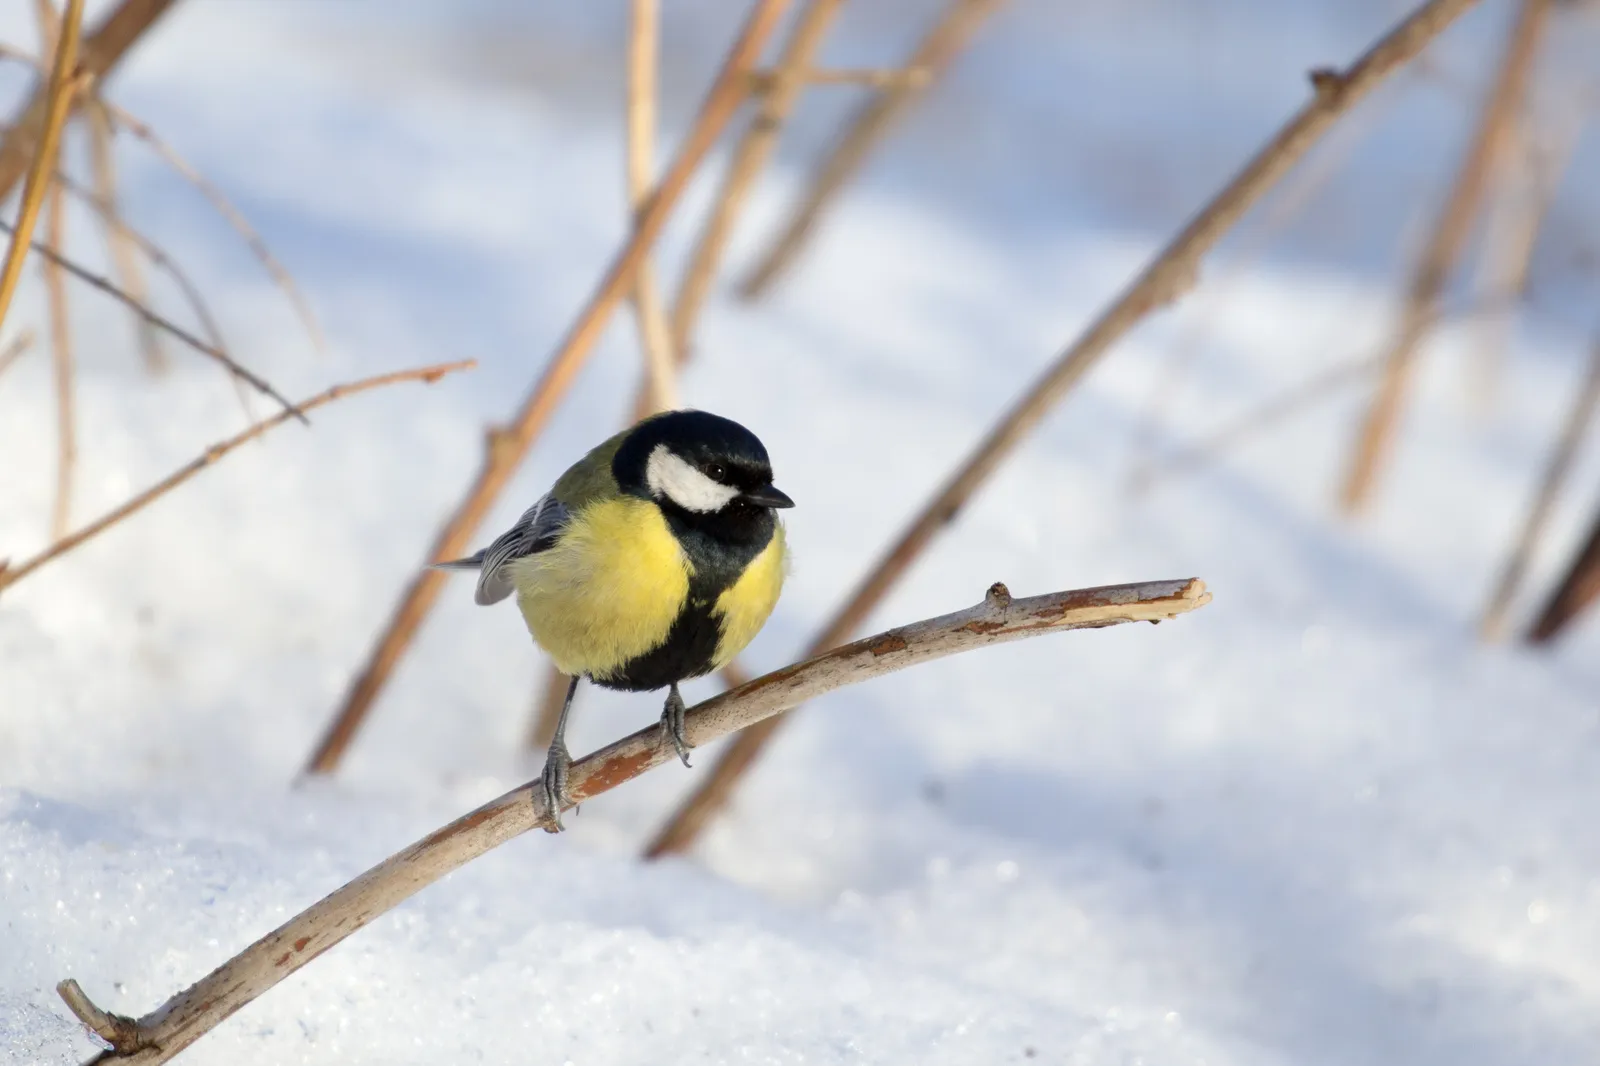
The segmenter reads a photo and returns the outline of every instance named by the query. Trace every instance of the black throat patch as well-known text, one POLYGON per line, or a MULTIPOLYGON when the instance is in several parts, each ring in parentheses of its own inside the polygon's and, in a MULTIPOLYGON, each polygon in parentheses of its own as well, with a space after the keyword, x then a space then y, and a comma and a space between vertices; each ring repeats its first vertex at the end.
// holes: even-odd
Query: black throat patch
POLYGON ((714 612, 718 597, 738 580, 753 560, 768 546, 776 528, 776 517, 766 508, 736 505, 711 514, 697 514, 666 503, 660 507, 693 567, 687 598, 662 645, 631 660, 608 677, 590 679, 603 687, 631 691, 648 691, 711 672, 722 635, 721 617, 714 612))

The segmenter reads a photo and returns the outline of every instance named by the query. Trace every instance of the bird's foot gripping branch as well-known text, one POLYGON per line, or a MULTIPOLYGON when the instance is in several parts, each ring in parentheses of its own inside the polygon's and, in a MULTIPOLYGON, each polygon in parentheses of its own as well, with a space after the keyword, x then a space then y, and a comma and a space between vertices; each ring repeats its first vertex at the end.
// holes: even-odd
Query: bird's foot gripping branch
MULTIPOLYGON (((476 809, 407 848, 325 897, 150 1013, 135 1021, 98 1009, 74 980, 62 981, 57 990, 76 1015, 112 1047, 94 1062, 154 1064, 166 1061, 280 981, 346 937, 444 875, 511 838, 535 828, 553 828, 560 811, 552 809, 541 781, 535 779, 476 809)), ((1199 578, 1109 586, 1013 600, 1005 585, 993 584, 982 603, 967 610, 886 631, 757 678, 689 709, 684 717, 685 738, 690 746, 702 745, 844 686, 964 651, 1061 630, 1094 628, 1136 621, 1158 622, 1203 606, 1211 597, 1199 578)), ((662 744, 660 724, 653 724, 572 764, 566 792, 572 805, 598 795, 677 757, 672 744, 662 744)))

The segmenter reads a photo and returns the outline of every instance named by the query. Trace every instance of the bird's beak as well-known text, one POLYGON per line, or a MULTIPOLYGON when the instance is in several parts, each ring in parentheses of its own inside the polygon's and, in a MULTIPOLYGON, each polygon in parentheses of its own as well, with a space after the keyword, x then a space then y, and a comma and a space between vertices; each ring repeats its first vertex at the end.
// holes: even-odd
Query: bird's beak
POLYGON ((794 506, 794 501, 775 486, 769 484, 742 494, 742 499, 747 502, 759 506, 773 508, 789 508, 794 506))

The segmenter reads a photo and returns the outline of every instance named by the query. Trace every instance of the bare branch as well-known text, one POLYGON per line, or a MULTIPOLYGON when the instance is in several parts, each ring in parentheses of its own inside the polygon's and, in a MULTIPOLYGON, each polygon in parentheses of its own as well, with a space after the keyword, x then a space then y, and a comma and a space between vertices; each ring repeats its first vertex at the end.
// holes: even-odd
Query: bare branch
MULTIPOLYGON (((743 100, 746 78, 790 0, 757 0, 726 58, 689 133, 628 238, 507 427, 492 429, 487 435, 485 459, 478 476, 439 533, 428 554, 428 562, 465 555, 472 537, 584 364, 613 312, 634 281, 637 270, 691 179, 743 100)), ((308 764, 307 773, 331 773, 443 588, 443 572, 422 567, 408 588, 308 764)))
POLYGON ((919 72, 919 77, 894 80, 864 102, 818 169, 798 209, 740 288, 742 298, 758 299, 794 259, 831 201, 861 168, 872 149, 945 71, 986 19, 999 6, 1000 0, 951 0, 947 10, 920 43, 905 68, 919 72))
MULTIPOLYGON (((91 272, 36 241, 30 243, 32 250, 63 268, 78 279, 113 297, 157 327, 166 331, 199 352, 219 363, 235 376, 278 403, 290 415, 305 423, 304 415, 271 385, 236 361, 223 350, 202 340, 189 331, 135 299, 102 276, 91 272)), ((11 226, 0 221, 0 232, 15 233, 11 226)))
POLYGON ((1505 154, 1504 145, 1521 107, 1549 10, 1549 0, 1523 0, 1502 62, 1473 137, 1413 275, 1402 314, 1386 356, 1384 376, 1357 439, 1340 496, 1341 507, 1352 514, 1362 509, 1370 498, 1378 471, 1389 453, 1418 350, 1433 316, 1433 310, 1466 244, 1486 188, 1493 181, 1505 154))
MULTIPOLYGON (((83 0, 68 0, 63 27, 55 46, 54 60, 46 88, 40 137, 27 176, 15 230, 4 263, 0 268, 0 323, 3 323, 11 303, 31 239, 53 173, 61 133, 71 101, 73 72, 77 64, 79 36, 83 11, 83 0)), ((0 158, 5 153, 0 145, 0 158)))
MULTIPOLYGON (((1003 416, 893 545, 810 646, 815 653, 847 640, 933 540, 1028 433, 1120 339, 1149 313, 1173 301, 1193 284, 1203 257, 1259 197, 1288 171, 1338 118, 1400 66, 1413 57, 1477 0, 1430 0, 1378 42, 1345 73, 1321 69, 1312 73, 1313 97, 1171 241, 1003 416)), ((742 733, 730 744, 697 789, 674 814, 646 853, 653 856, 686 849, 701 829, 730 796, 735 785, 782 722, 774 718, 742 733)))
POLYGON ((1588 366, 1541 479, 1536 497, 1527 515, 1516 543, 1503 568, 1480 623, 1480 636, 1485 640, 1499 640, 1504 632, 1506 615, 1547 526, 1556 501, 1570 472, 1600 401, 1600 335, 1593 342, 1588 366))
POLYGON ((231 438, 209 447, 201 455, 173 473, 81 529, 56 541, 43 551, 15 566, 0 566, 0 592, 43 565, 68 552, 126 518, 138 512, 237 448, 296 416, 344 397, 386 385, 413 380, 431 384, 446 374, 475 366, 475 360, 466 360, 385 374, 335 386, 303 402, 252 426, 231 438))
MULTIPOLYGON (((94 1062, 151 1065, 165 1062, 222 1021, 328 949, 444 875, 518 835, 535 828, 554 829, 555 821, 535 780, 481 806, 374 867, 259 940, 194 985, 137 1021, 132 1034, 93 1005, 74 983, 57 986, 75 1014, 114 1045, 94 1062)), ((699 746, 839 688, 957 653, 1057 631, 1172 618, 1204 605, 1211 598, 1199 579, 1112 586, 1013 600, 1002 584, 992 586, 984 602, 968 610, 898 628, 777 671, 696 705, 686 713, 685 730, 690 745, 699 746)), ((659 727, 650 726, 574 763, 569 780, 574 803, 593 798, 676 757, 671 746, 661 747, 659 727)))
POLYGON ((681 360, 689 353, 697 320, 720 267, 722 255, 747 196, 775 149, 781 129, 806 83, 806 70, 844 0, 810 0, 797 18, 776 69, 755 75, 751 90, 763 94, 757 114, 753 117, 735 149, 712 208, 686 268, 676 298, 673 317, 673 338, 681 360))

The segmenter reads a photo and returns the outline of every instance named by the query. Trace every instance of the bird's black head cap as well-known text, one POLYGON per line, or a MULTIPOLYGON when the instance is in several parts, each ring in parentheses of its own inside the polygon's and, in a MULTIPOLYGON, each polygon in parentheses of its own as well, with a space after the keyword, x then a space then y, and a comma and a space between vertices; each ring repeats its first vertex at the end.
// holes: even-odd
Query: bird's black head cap
POLYGON ((702 411, 686 410, 663 413, 639 423, 624 440, 613 459, 613 473, 622 492, 656 501, 673 521, 734 538, 771 535, 771 508, 792 506, 792 501, 772 485, 772 469, 766 448, 752 432, 735 421, 702 411))

